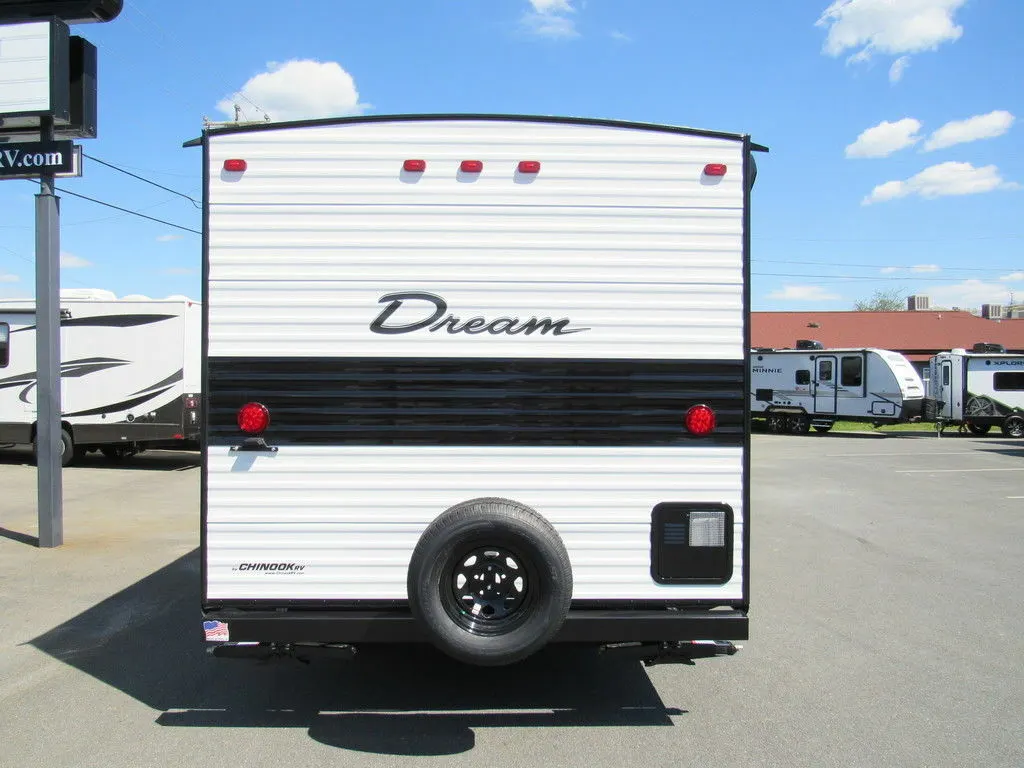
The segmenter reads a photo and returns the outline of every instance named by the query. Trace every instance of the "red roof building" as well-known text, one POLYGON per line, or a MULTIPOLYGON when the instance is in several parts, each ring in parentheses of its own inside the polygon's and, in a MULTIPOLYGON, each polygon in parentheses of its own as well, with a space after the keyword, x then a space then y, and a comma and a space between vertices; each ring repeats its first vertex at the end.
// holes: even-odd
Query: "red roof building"
POLYGON ((1024 353, 1024 319, 988 319, 963 311, 918 310, 885 312, 856 311, 786 312, 753 312, 751 322, 751 341, 753 347, 794 348, 798 339, 818 340, 826 347, 876 347, 901 352, 920 369, 936 353, 956 348, 970 349, 978 342, 1002 344, 1008 352, 1024 353))

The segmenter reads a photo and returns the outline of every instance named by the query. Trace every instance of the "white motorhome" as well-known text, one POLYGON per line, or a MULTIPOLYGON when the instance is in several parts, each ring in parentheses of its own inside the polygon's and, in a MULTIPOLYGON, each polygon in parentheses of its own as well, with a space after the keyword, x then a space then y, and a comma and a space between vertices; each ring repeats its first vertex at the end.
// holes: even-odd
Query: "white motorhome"
POLYGON ((999 426, 1004 436, 1016 438, 1024 437, 1024 355, 1008 353, 999 345, 980 343, 970 351, 962 348, 940 353, 930 358, 929 367, 932 393, 926 402, 926 419, 944 424, 964 424, 972 433, 980 435, 988 433, 993 426, 999 426))
MULTIPOLYGON (((117 299, 110 291, 70 289, 61 292, 60 344, 61 348, 62 462, 65 466, 88 451, 99 450, 110 459, 119 459, 158 444, 198 441, 200 413, 201 309, 198 303, 183 297, 154 300, 117 299)), ((30 299, 0 299, 0 446, 33 445, 37 419, 36 318, 35 301, 30 299)))
POLYGON ((755 170, 748 136, 658 125, 584 119, 486 115, 376 117, 210 128, 190 146, 202 146, 205 171, 204 326, 206 341, 201 553, 205 636, 216 656, 352 654, 360 644, 429 641, 456 659, 475 665, 513 664, 550 642, 589 643, 656 663, 735 651, 731 641, 747 638, 749 590, 749 438, 746 415, 749 235, 749 197, 755 170))
POLYGON ((925 390, 920 377, 909 361, 901 353, 877 348, 845 348, 825 349, 820 342, 800 340, 796 349, 757 349, 752 352, 750 402, 752 419, 763 421, 770 432, 806 433, 812 428, 819 432, 828 432, 837 420, 864 421, 877 425, 913 421, 920 418, 925 390))

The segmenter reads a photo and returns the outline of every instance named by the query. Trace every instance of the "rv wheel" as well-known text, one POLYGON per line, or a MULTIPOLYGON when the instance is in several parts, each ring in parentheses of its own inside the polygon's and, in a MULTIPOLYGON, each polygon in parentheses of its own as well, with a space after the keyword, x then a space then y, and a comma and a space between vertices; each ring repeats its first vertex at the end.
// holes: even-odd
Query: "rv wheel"
POLYGON ((484 666, 499 666, 522 660, 545 645, 559 631, 568 611, 573 589, 570 559, 558 534, 548 522, 530 508, 509 500, 486 498, 461 503, 436 518, 423 533, 413 553, 409 567, 407 587, 411 611, 440 650, 463 662, 484 666))
POLYGON ((786 414, 782 413, 770 413, 767 418, 767 428, 770 433, 780 433, 788 431, 788 424, 789 420, 786 414))
POLYGON ((789 420, 789 431, 793 434, 805 434, 809 432, 810 428, 810 418, 804 413, 791 414, 789 420))
POLYGON ((1014 438, 1020 438, 1024 437, 1024 417, 1016 415, 1007 417, 1001 428, 1004 436, 1014 438))
POLYGON ((976 424, 972 422, 967 422, 966 425, 968 430, 975 435, 985 435, 991 430, 991 426, 987 424, 983 425, 976 424))
MULTIPOLYGON (((80 456, 77 452, 71 434, 65 429, 61 429, 61 465, 65 467, 70 465, 77 455, 80 456)), ((32 445, 34 462, 38 465, 38 450, 37 441, 34 437, 32 445)))

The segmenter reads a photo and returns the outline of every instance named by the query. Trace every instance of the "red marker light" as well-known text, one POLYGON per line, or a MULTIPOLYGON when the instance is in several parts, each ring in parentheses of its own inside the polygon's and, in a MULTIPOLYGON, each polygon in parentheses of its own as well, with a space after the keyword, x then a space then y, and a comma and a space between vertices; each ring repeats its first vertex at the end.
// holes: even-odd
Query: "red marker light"
POLYGON ((460 165, 460 171, 466 173, 480 173, 483 168, 483 162, 479 160, 463 160, 460 165))
POLYGON ((242 406, 239 410, 237 416, 237 422, 240 429, 247 434, 253 435, 257 435, 266 430, 270 422, 269 410, 262 403, 251 402, 242 406))
POLYGON ((540 161, 528 161, 524 160, 519 162, 518 167, 518 172, 526 174, 534 174, 539 173, 541 165, 540 161))
POLYGON ((685 425, 687 430, 692 434, 698 436, 706 435, 712 432, 716 426, 716 417, 714 411, 709 407, 702 404, 697 404, 688 409, 685 418, 685 425))
POLYGON ((223 170, 230 172, 243 172, 247 170, 247 162, 243 159, 233 158, 231 159, 226 159, 223 164, 223 170))
POLYGON ((716 163, 706 164, 704 168, 704 174, 708 176, 721 177, 725 175, 728 167, 724 164, 716 163))
POLYGON ((403 171, 408 172, 424 172, 426 168, 426 161, 421 159, 406 159, 403 164, 403 171))

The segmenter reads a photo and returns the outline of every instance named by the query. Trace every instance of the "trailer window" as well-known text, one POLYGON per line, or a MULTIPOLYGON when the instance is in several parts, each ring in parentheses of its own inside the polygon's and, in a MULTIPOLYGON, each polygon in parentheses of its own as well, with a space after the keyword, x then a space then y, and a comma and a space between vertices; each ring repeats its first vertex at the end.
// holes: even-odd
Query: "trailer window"
POLYGON ((995 373, 993 379, 995 391, 1024 391, 1024 372, 1013 372, 1007 371, 1005 372, 999 372, 995 373))
POLYGON ((942 370, 942 386, 947 388, 950 384, 950 366, 944 366, 942 370))
POLYGON ((797 370, 795 376, 795 383, 798 385, 808 385, 810 382, 810 370, 797 370))
POLYGON ((862 368, 863 362, 861 358, 857 357, 843 357, 841 363, 841 386, 858 387, 862 385, 862 368))
POLYGON ((833 364, 831 360, 823 360, 819 362, 818 375, 819 381, 826 382, 831 382, 833 378, 833 364))
POLYGON ((6 323, 0 323, 0 368, 7 367, 9 360, 9 325, 6 323))

